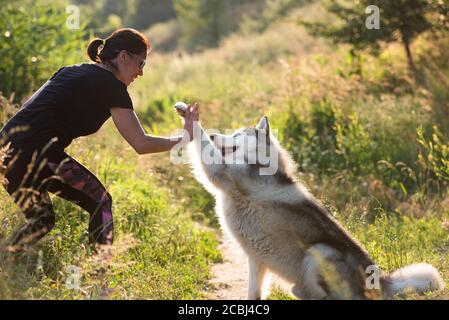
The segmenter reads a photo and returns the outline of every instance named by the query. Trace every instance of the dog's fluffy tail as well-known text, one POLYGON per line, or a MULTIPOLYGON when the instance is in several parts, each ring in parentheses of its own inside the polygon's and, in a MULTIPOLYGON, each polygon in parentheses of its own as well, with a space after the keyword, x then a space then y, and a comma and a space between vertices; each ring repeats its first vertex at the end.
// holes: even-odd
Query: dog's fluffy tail
POLYGON ((445 286, 444 282, 436 268, 429 264, 421 263, 419 264, 413 264, 397 270, 393 272, 387 277, 388 289, 388 294, 392 296, 397 294, 402 295, 408 293, 422 293, 430 291, 435 291, 443 289, 445 286))

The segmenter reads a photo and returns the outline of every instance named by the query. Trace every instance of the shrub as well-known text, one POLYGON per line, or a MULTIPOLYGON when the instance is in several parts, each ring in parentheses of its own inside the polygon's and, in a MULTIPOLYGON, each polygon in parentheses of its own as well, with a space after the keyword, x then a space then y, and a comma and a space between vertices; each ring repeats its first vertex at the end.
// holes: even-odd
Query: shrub
POLYGON ((19 101, 28 94, 44 83, 59 67, 77 62, 81 55, 79 50, 85 46, 83 38, 85 34, 82 24, 79 29, 69 30, 66 26, 66 20, 68 16, 65 12, 64 2, 60 1, 52 2, 47 1, 35 2, 27 0, 19 1, 2 1, 2 9, 0 13, 0 79, 0 91, 8 97, 15 92, 15 100, 19 101))

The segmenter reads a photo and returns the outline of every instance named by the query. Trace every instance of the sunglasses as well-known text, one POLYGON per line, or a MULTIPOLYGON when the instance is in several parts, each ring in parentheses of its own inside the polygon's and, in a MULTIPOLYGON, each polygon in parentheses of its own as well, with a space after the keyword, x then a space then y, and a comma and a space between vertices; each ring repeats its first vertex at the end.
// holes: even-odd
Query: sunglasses
MULTIPOLYGON (((139 64, 139 66, 140 70, 144 70, 143 69, 146 64, 146 59, 142 60, 139 64)), ((132 56, 137 56, 137 54, 134 54, 127 51, 128 54, 132 56)))
POLYGON ((146 64, 146 59, 144 60, 139 64, 139 68, 142 70, 146 64))
MULTIPOLYGON (((146 59, 142 60, 139 64, 139 69, 142 70, 143 70, 143 69, 146 64, 146 59)), ((133 57, 138 55, 125 50, 128 54, 129 55, 133 57)), ((117 49, 114 51, 119 52, 122 50, 117 49)))

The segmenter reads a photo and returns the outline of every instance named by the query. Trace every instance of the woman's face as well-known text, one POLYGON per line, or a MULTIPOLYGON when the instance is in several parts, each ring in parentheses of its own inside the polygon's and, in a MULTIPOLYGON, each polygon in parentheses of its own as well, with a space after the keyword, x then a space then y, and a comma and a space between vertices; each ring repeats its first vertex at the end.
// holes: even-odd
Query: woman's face
POLYGON ((143 76, 143 68, 146 62, 146 52, 141 54, 134 54, 127 51, 123 49, 119 54, 116 59, 117 59, 116 64, 119 72, 118 72, 117 76, 127 87, 139 76, 143 76))

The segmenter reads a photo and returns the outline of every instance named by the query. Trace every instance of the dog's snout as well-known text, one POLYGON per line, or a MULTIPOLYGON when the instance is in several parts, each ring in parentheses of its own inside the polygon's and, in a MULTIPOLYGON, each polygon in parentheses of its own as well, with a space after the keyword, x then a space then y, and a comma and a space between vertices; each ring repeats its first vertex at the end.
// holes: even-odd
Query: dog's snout
POLYGON ((215 138, 215 136, 216 135, 212 134, 211 133, 210 138, 213 142, 215 138))

